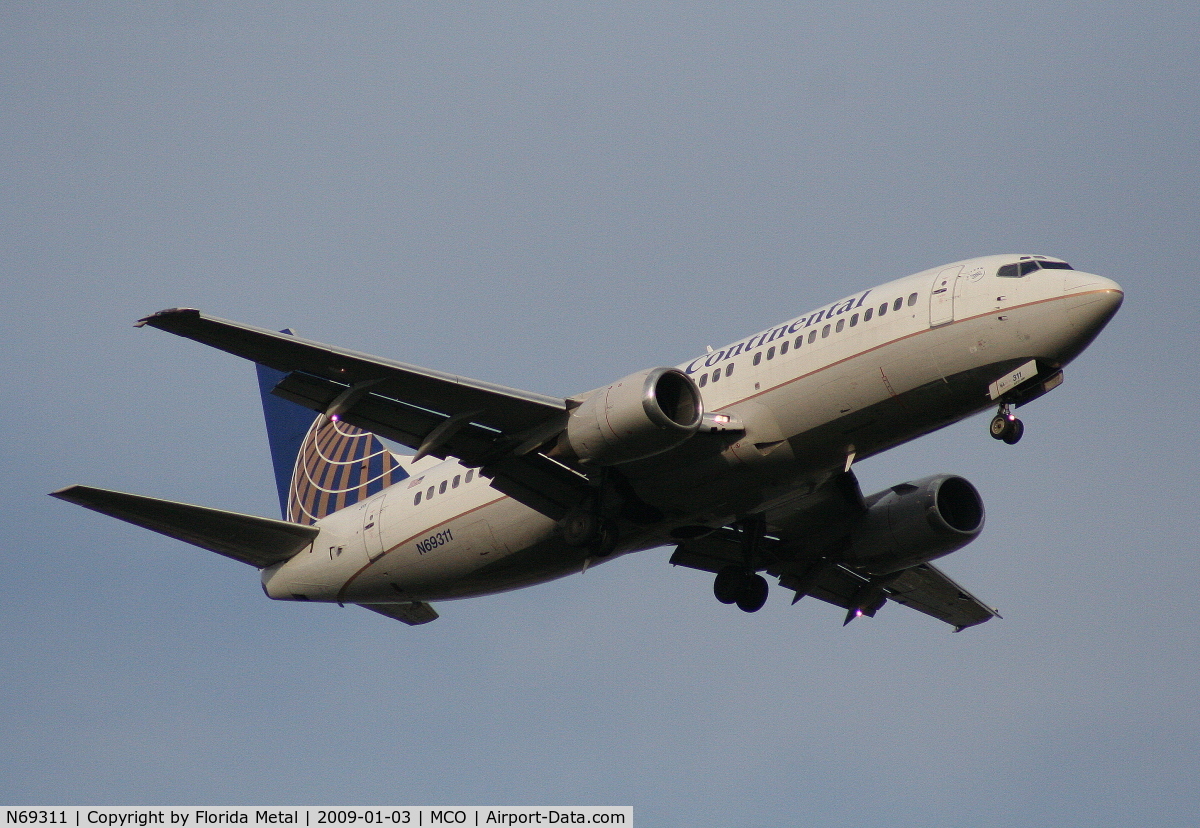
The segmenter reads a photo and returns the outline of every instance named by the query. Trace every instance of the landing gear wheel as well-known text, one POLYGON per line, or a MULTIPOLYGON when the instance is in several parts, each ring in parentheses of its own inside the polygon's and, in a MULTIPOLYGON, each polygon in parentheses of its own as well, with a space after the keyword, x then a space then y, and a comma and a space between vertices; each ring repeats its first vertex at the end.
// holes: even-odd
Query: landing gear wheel
POLYGON ((737 566, 727 566, 718 572, 714 581, 714 594, 718 601, 724 604, 734 604, 742 590, 743 585, 750 575, 745 570, 737 566))
POLYGON ((746 580, 736 599, 737 606, 744 612, 753 613, 761 609, 767 600, 769 589, 767 582, 761 575, 751 574, 746 580))
POLYGON ((725 604, 735 604, 746 613, 757 612, 764 605, 769 593, 768 583, 765 578, 740 566, 730 565, 718 572, 714 582, 714 594, 718 601, 725 604))
POLYGON ((1009 418, 1003 414, 997 414, 990 422, 989 432, 994 439, 1003 440, 1009 428, 1009 418))
POLYGON ((991 421, 989 427, 989 432, 994 439, 1001 440, 1010 445, 1016 444, 1024 434, 1024 425, 1016 416, 1011 413, 1011 407, 1007 404, 1002 404, 997 414, 991 421))
POLYGON ((1002 437, 1003 441, 1007 444, 1014 445, 1022 438, 1024 431, 1024 426, 1021 420, 1013 418, 1009 423, 1009 427, 1007 431, 1002 437))

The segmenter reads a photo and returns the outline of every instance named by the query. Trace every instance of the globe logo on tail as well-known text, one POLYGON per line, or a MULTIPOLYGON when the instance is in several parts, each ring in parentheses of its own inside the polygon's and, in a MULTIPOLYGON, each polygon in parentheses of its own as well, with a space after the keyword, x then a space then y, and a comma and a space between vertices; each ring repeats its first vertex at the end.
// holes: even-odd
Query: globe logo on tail
POLYGON ((407 476, 391 452, 372 434, 351 425, 321 416, 315 418, 298 451, 288 494, 287 519, 293 522, 309 525, 330 514, 365 499, 407 476))

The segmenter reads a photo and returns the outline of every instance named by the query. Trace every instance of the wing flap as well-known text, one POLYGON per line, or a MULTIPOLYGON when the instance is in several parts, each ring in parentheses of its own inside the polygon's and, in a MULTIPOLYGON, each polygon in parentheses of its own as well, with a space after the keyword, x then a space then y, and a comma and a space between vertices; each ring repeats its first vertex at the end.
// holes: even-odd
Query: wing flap
MULTIPOLYGON (((390 398, 377 391, 369 390, 356 400, 351 408, 339 415, 343 421, 414 449, 420 448, 429 434, 452 416, 448 413, 419 407, 400 399, 390 398)), ((348 387, 321 378, 293 372, 278 384, 272 392, 283 398, 319 412, 327 410, 348 387)), ((430 454, 443 458, 451 454, 470 463, 478 463, 496 452, 497 431, 466 421, 453 435, 430 454)))
POLYGON ((287 560, 311 544, 319 533, 319 528, 271 519, 80 485, 75 485, 50 493, 54 497, 200 547, 244 563, 261 568, 287 560))
POLYGON ((956 631, 988 621, 993 617, 1000 617, 998 611, 988 606, 932 565, 927 563, 902 571, 888 586, 888 597, 899 603, 955 626, 956 631))
MULTIPOLYGON (((340 417, 345 422, 417 450, 426 449, 430 455, 443 458, 453 455, 469 466, 481 467, 492 481, 493 488, 557 521, 592 491, 592 485, 585 476, 539 453, 514 454, 511 450, 515 441, 475 422, 454 423, 454 417, 420 408, 370 390, 340 417), (431 447, 430 438, 444 428, 443 437, 431 447)), ((345 390, 333 383, 310 375, 292 373, 279 384, 273 392, 284 398, 319 411, 324 409, 345 390)))

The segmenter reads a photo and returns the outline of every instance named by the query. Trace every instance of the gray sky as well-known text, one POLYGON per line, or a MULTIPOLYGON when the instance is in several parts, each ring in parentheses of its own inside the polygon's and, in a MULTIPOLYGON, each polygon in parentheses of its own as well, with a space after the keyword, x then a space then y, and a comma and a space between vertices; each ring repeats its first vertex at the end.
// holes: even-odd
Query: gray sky
POLYGON ((5 3, 0 7, 0 171, 8 430, 0 440, 6 598, 0 605, 0 803, 91 804, 633 804, 638 825, 1194 826, 1200 746, 1195 399, 1200 13, 1194 3, 997 3, 682 4, 650 3, 495 4, 5 3), (943 567, 1006 616, 960 635, 895 605, 843 629, 839 610, 776 590, 764 611, 750 617, 713 601, 709 576, 667 566, 667 549, 624 558, 573 578, 508 595, 442 604, 437 623, 414 630, 361 610, 268 603, 249 568, 45 497, 76 481, 271 516, 278 509, 252 371, 242 361, 131 323, 162 307, 181 306, 550 395, 578 392, 651 365, 670 364, 878 282, 965 257, 999 252, 1049 253, 1123 283, 1126 306, 1054 393, 1022 411, 1028 433, 1017 448, 991 441, 980 417, 858 466, 868 492, 941 470, 966 474, 988 502, 986 533, 943 567))

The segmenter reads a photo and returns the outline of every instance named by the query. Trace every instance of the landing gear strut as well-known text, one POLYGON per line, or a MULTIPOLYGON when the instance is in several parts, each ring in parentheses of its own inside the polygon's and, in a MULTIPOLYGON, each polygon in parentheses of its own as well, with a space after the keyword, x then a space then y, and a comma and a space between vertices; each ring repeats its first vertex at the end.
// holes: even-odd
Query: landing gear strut
POLYGON ((996 416, 992 419, 989 429, 991 435, 994 439, 1001 440, 1007 444, 1014 445, 1020 440, 1024 432, 1024 424, 1012 412, 1010 406, 1006 403, 1002 403, 996 416))

